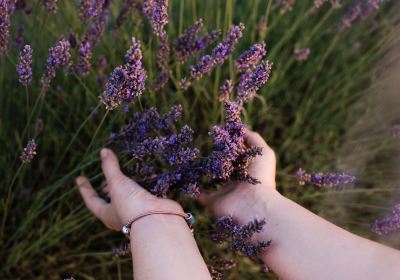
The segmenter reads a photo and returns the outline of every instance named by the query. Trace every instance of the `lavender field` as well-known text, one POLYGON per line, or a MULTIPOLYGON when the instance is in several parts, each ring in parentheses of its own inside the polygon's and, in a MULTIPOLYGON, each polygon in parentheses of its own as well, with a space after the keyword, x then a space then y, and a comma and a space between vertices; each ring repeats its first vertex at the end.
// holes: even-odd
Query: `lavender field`
POLYGON ((247 173, 248 164, 262 151, 245 147, 242 132, 245 127, 259 132, 277 154, 277 188, 281 193, 328 220, 356 234, 400 249, 400 172, 400 100, 399 95, 400 55, 400 2, 380 0, 322 0, 318 1, 272 0, 103 0, 36 0, 0 0, 0 279, 132 279, 131 256, 118 256, 118 249, 127 241, 121 233, 110 231, 87 210, 75 185, 74 178, 82 173, 100 190, 104 180, 99 163, 99 153, 102 147, 109 147, 117 153, 124 172, 157 196, 176 199, 196 216, 195 239, 215 279, 277 279, 272 272, 263 272, 263 267, 242 252, 233 252, 228 243, 217 244, 210 236, 216 219, 195 200, 200 191, 219 188, 222 182, 231 179, 257 184, 258 180, 247 173))

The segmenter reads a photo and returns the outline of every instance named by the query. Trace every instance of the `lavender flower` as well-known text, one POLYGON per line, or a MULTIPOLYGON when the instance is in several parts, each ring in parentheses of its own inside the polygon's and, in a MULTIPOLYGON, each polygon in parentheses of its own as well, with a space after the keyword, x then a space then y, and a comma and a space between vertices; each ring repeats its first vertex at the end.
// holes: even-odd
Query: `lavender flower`
POLYGON ((158 67, 159 67, 162 69, 163 69, 167 68, 170 58, 170 49, 168 39, 168 35, 166 31, 162 30, 159 37, 160 39, 160 45, 157 52, 157 59, 156 59, 158 67))
POLYGON ((30 139, 32 140, 29 140, 27 145, 23 150, 20 157, 21 160, 23 164, 29 163, 31 162, 37 153, 37 146, 34 139, 30 139))
POLYGON ((0 55, 6 54, 8 49, 9 39, 9 30, 11 23, 10 18, 15 9, 15 0, 2 0, 4 1, 0 1, 0 55))
POLYGON ((400 229, 400 204, 396 204, 392 209, 392 215, 387 217, 380 220, 375 221, 371 226, 372 231, 377 234, 380 235, 384 235, 400 229))
POLYGON ((19 81, 22 85, 27 86, 32 82, 32 71, 31 67, 32 61, 32 55, 33 51, 30 45, 25 45, 20 55, 20 59, 17 68, 17 72, 19 77, 19 81))
POLYGON ((221 101, 228 102, 230 99, 230 95, 232 94, 233 90, 233 85, 231 80, 225 80, 223 84, 221 86, 219 90, 219 100, 221 101))
POLYGON ((206 74, 210 74, 213 69, 217 66, 221 65, 233 51, 238 41, 243 35, 244 26, 241 22, 238 26, 232 26, 228 32, 227 37, 212 50, 211 55, 206 55, 201 58, 199 62, 195 65, 190 66, 190 71, 192 79, 199 79, 206 74))
POLYGON ((81 0, 80 7, 80 16, 83 21, 86 21, 96 17, 102 12, 103 4, 104 6, 104 1, 100 0, 81 0))
POLYGON ((108 21, 109 14, 109 10, 105 7, 102 12, 95 20, 90 26, 89 28, 82 37, 80 41, 83 42, 89 42, 93 45, 97 44, 100 40, 101 36, 105 29, 108 21))
POLYGON ((78 63, 76 66, 76 72, 80 75, 84 75, 88 74, 91 66, 92 50, 91 48, 92 46, 90 42, 82 42, 79 47, 78 50, 78 63))
POLYGON ((112 249, 111 254, 116 257, 119 257, 129 255, 131 252, 131 247, 130 243, 125 243, 120 246, 120 247, 112 249))
POLYGON ((206 33, 201 37, 196 35, 202 30, 203 24, 202 19, 199 19, 195 24, 186 29, 183 34, 181 34, 175 42, 175 50, 177 54, 177 60, 183 63, 190 57, 200 52, 213 42, 214 42, 221 32, 219 30, 215 30, 210 33, 206 33))
POLYGON ((56 13, 58 9, 57 4, 58 0, 43 0, 43 4, 46 10, 50 13, 56 13))
POLYGON ((324 173, 320 172, 316 173, 308 173, 304 170, 300 168, 296 173, 296 176, 299 181, 299 185, 309 184, 318 187, 335 187, 335 186, 352 184, 357 180, 354 176, 344 173, 324 173))
POLYGON ((350 7, 343 17, 341 21, 341 24, 342 28, 348 28, 360 17, 362 13, 362 8, 360 0, 359 2, 358 0, 355 4, 350 7))
POLYGON ((225 279, 225 277, 228 271, 235 267, 236 267, 237 263, 234 259, 218 259, 214 256, 211 260, 211 264, 208 265, 208 269, 210 273, 213 280, 221 280, 225 279))
POLYGON ((398 124, 396 125, 394 125, 390 127, 389 132, 391 137, 395 138, 400 136, 400 125, 398 124))
POLYGON ((17 35, 14 40, 15 45, 17 49, 22 49, 24 41, 23 35, 24 37, 24 32, 25 30, 23 25, 20 25, 17 32, 17 35))
POLYGON ((259 62, 266 54, 266 52, 265 47, 266 47, 265 43, 260 43, 262 44, 255 44, 248 50, 243 53, 236 59, 234 64, 237 71, 240 72, 246 72, 253 71, 259 62))
POLYGON ((42 77, 41 82, 43 89, 47 89, 52 81, 56 75, 56 68, 63 68, 68 69, 71 64, 70 43, 62 37, 61 37, 54 46, 49 49, 49 56, 47 60, 45 72, 42 77))
POLYGON ((303 61, 307 60, 309 56, 311 51, 310 48, 304 48, 302 49, 295 49, 294 54, 297 61, 303 61))
POLYGON ((142 10, 144 14, 149 20, 151 24, 153 31, 153 32, 156 36, 160 36, 161 32, 163 31, 164 27, 168 22, 168 1, 166 0, 145 0, 142 7, 142 10))
POLYGON ((249 101, 263 85, 267 83, 269 79, 271 73, 272 65, 269 61, 262 61, 253 73, 246 73, 242 75, 241 81, 237 87, 237 101, 240 102, 245 103, 249 101))
POLYGON ((123 66, 116 67, 110 77, 106 85, 106 89, 99 97, 101 101, 105 106, 107 110, 112 110, 124 103, 133 103, 143 93, 146 77, 146 73, 142 66, 142 53, 140 49, 140 42, 134 38, 132 38, 132 45, 125 55, 125 60, 126 64, 123 66))
POLYGON ((150 91, 153 92, 158 91, 164 87, 168 82, 171 76, 171 72, 166 70, 167 71, 161 71, 157 76, 150 86, 150 91))
POLYGON ((256 219, 246 225, 242 226, 233 220, 233 218, 230 214, 229 216, 223 216, 218 219, 215 225, 215 229, 212 235, 213 239, 218 242, 221 243, 229 239, 230 241, 231 249, 234 251, 241 252, 250 257, 254 257, 258 254, 265 250, 271 243, 271 241, 266 242, 262 241, 258 241, 255 245, 251 242, 251 238, 253 234, 258 233, 262 231, 263 227, 266 223, 265 220, 258 220, 256 219))

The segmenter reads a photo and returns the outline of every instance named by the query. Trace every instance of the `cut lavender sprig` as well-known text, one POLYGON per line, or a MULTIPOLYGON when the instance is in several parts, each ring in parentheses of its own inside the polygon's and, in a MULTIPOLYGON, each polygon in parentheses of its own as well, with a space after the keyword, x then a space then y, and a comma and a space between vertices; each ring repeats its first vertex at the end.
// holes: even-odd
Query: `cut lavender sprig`
POLYGON ((237 87, 237 101, 240 102, 245 103, 252 99, 260 88, 269 81, 270 73, 271 75, 272 64, 268 61, 262 61, 257 67, 255 71, 251 73, 246 73, 242 75, 241 80, 237 87))
POLYGON ((324 173, 320 172, 314 173, 308 173, 303 169, 300 168, 296 173, 296 176, 298 180, 300 185, 309 184, 318 187, 333 187, 343 185, 347 185, 352 184, 357 180, 354 176, 344 173, 324 173))
POLYGON ((27 86, 32 83, 32 71, 31 67, 32 61, 32 55, 33 51, 30 45, 25 45, 20 55, 20 59, 17 68, 17 73, 19 77, 19 81, 22 85, 27 86))
POLYGON ((391 215, 387 217, 380 220, 375 221, 371 226, 371 230, 375 233, 379 235, 383 235, 388 234, 395 231, 400 230, 400 203, 395 205, 392 209, 392 211, 391 215))
POLYGON ((106 90, 99 96, 100 100, 105 106, 107 110, 112 110, 118 107, 123 103, 134 103, 144 90, 146 76, 146 72, 142 66, 142 53, 140 47, 140 42, 134 38, 132 38, 132 45, 125 55, 125 65, 117 67, 114 70, 106 85, 106 90))
POLYGON ((54 46, 49 49, 49 56, 47 60, 45 72, 42 77, 41 81, 42 89, 47 89, 50 85, 51 81, 55 78, 56 74, 56 69, 63 68, 67 71, 71 64, 70 43, 63 37, 61 37, 54 46))
POLYGON ((28 141, 27 145, 23 150, 20 156, 20 158, 23 164, 26 164, 31 162, 36 155, 37 153, 37 146, 34 139, 32 139, 28 141))
POLYGON ((219 100, 225 102, 229 101, 230 99, 230 97, 233 91, 233 85, 232 80, 225 80, 221 86, 219 90, 219 100))
POLYGON ((225 39, 220 43, 212 50, 211 55, 206 55, 201 58, 199 62, 195 65, 190 66, 190 72, 192 78, 198 80, 205 75, 209 75, 214 68, 223 64, 223 63, 234 50, 239 39, 243 36, 244 24, 240 23, 239 25, 233 25, 229 30, 227 35, 225 39))
POLYGON ((219 30, 215 30, 210 33, 206 33, 202 36, 196 36, 201 30, 203 26, 202 19, 199 19, 195 24, 186 29, 183 34, 181 34, 175 42, 175 45, 174 45, 177 56, 178 61, 184 63, 189 57, 193 56, 202 51, 209 45, 214 42, 221 32, 219 30))
POLYGON ((265 43, 261 43, 259 44, 255 44, 248 49, 248 50, 243 53, 236 59, 234 64, 237 71, 240 72, 246 72, 253 71, 257 65, 266 54, 266 52, 265 47, 266 47, 265 43))
POLYGON ((294 54, 297 61, 303 61, 307 60, 311 52, 310 48, 305 48, 301 49, 295 49, 294 54))
POLYGON ((250 257, 254 257, 258 254, 264 251, 271 243, 271 241, 263 242, 265 241, 259 241, 254 244, 251 239, 254 234, 262 231, 265 224, 266 224, 265 220, 255 220, 250 222, 246 225, 240 225, 235 221, 231 215, 227 216, 223 216, 217 219, 214 232, 212 234, 212 238, 216 241, 220 243, 224 242, 229 240, 229 242, 233 251, 241 252, 250 257))
POLYGON ((168 23, 168 1, 166 0, 145 0, 142 6, 142 10, 144 14, 149 20, 151 24, 153 31, 153 32, 156 36, 160 36, 162 31, 164 30, 164 26, 168 23))

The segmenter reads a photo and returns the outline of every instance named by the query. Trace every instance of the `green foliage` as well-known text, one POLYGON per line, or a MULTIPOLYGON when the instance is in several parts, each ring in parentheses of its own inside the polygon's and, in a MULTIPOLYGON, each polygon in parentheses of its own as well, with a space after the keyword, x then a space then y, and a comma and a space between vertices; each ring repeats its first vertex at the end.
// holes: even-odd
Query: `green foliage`
MULTIPOLYGON (((40 80, 49 49, 62 34, 67 34, 69 29, 78 34, 82 33, 86 26, 79 20, 78 1, 60 1, 58 14, 48 14, 40 4, 30 4, 33 12, 29 15, 18 12, 13 15, 11 33, 15 37, 19 25, 25 25, 25 42, 31 44, 34 51, 33 62, 34 83, 26 89, 19 85, 16 73, 17 49, 11 46, 8 56, 0 57, 0 152, 1 278, 28 279, 57 279, 72 275, 80 279, 131 279, 130 258, 113 259, 110 250, 125 241, 122 235, 110 232, 86 210, 72 179, 79 174, 87 174, 98 187, 102 180, 99 163, 99 149, 107 143, 109 134, 127 122, 127 114, 117 111, 106 113, 97 96, 104 90, 96 83, 100 73, 96 66, 97 58, 102 54, 109 60, 105 73, 110 73, 114 67, 123 63, 123 57, 133 36, 142 41, 143 61, 151 82, 156 75, 155 55, 157 43, 148 23, 136 10, 122 27, 116 27, 115 20, 121 6, 120 0, 113 2, 110 22, 100 42, 94 49, 93 68, 88 76, 64 75, 60 72, 41 102, 38 110, 30 120, 29 115, 40 94, 40 80), (38 145, 38 154, 31 164, 20 167, 19 154, 30 138, 35 138, 38 145), (35 122, 40 116, 44 121, 44 131, 35 133, 35 122), (62 90, 56 90, 58 84, 62 90)), ((398 5, 391 3, 364 21, 347 30, 334 32, 332 28, 339 22, 349 1, 344 1, 342 9, 333 10, 328 3, 314 11, 312 1, 297 1, 292 11, 282 14, 273 7, 273 1, 204 0, 200 1, 170 1, 168 33, 172 40, 198 18, 203 18, 207 30, 220 28, 225 32, 232 23, 242 22, 246 25, 245 34, 233 56, 235 57, 254 43, 265 40, 268 51, 267 58, 274 63, 271 79, 245 111, 245 119, 251 128, 261 133, 278 154, 278 186, 284 194, 318 212, 325 207, 319 196, 339 195, 335 193, 319 193, 315 190, 297 187, 293 174, 299 166, 312 170, 328 171, 336 167, 337 153, 355 116, 364 110, 359 104, 376 75, 375 70, 396 42, 395 25, 399 21, 398 5), (295 48, 311 47, 309 60, 297 62, 293 54, 295 48), (261 16, 266 18, 266 30, 258 28, 261 16)), ((239 79, 233 70, 233 59, 229 58, 223 67, 216 70, 210 76, 195 82, 189 91, 183 93, 177 86, 178 80, 188 74, 188 65, 171 64, 173 77, 167 87, 158 92, 145 92, 139 103, 133 106, 133 110, 155 106, 165 111, 173 104, 182 104, 184 111, 183 122, 194 128, 197 145, 204 146, 209 142, 207 133, 211 125, 221 122, 222 107, 218 99, 218 89, 225 78, 239 79)), ((194 210, 198 218, 195 235, 203 254, 208 261, 214 255, 226 257, 232 256, 225 246, 215 244, 208 236, 211 218, 206 211, 192 200, 182 199, 185 208, 194 210)), ((229 279, 262 279, 258 266, 241 256, 238 266, 230 274, 229 279)), ((360 210, 358 215, 340 219, 342 211, 332 220, 357 232, 369 232, 366 220, 357 225, 355 221, 364 215, 360 210)), ((364 184, 358 188, 364 191, 364 184)))

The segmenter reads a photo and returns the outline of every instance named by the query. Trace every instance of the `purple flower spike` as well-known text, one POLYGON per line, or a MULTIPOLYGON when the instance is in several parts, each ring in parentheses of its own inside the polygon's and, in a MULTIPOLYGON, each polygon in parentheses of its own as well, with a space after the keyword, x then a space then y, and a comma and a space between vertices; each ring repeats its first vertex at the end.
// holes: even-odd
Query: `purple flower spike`
POLYGON ((83 21, 86 21, 97 17, 102 11, 104 3, 104 1, 100 0, 82 0, 80 4, 80 16, 83 21))
POLYGON ((140 49, 140 42, 134 38, 132 38, 132 45, 125 55, 126 65, 115 68, 106 85, 106 89, 99 97, 101 101, 105 106, 107 110, 112 110, 118 107, 123 103, 134 103, 144 90, 146 77, 146 73, 142 66, 142 53, 140 49))
POLYGON ((43 89, 47 89, 50 85, 51 81, 55 78, 56 74, 56 68, 63 68, 67 71, 71 64, 70 43, 66 40, 62 36, 55 45, 48 50, 50 54, 47 60, 45 72, 42 77, 41 82, 43 89))
POLYGON ((379 235, 383 235, 388 234, 395 231, 400 230, 400 204, 396 204, 392 209, 392 215, 380 220, 375 221, 371 226, 371 230, 375 233, 379 235))
POLYGON ((32 61, 32 55, 33 51, 30 45, 25 45, 25 46, 21 53, 19 63, 17 67, 17 72, 19 77, 19 81, 22 85, 27 86, 32 82, 32 71, 31 67, 32 61))
POLYGON ((227 216, 223 216, 218 219, 215 225, 215 229, 212 234, 212 238, 216 241, 220 243, 229 240, 231 247, 233 251, 241 252, 246 255, 250 257, 256 257, 256 255, 260 253, 270 246, 271 241, 263 242, 265 241, 259 241, 255 244, 250 240, 254 234, 262 231, 265 224, 266 224, 265 220, 256 220, 252 221, 246 225, 241 225, 236 222, 231 215, 227 216))
POLYGON ((165 69, 168 65, 170 58, 170 48, 168 40, 168 36, 167 32, 163 30, 160 34, 160 45, 157 52, 157 57, 156 61, 159 68, 160 67, 161 69, 165 69))
POLYGON ((266 47, 265 43, 260 43, 262 44, 254 44, 251 48, 240 55, 239 58, 235 60, 235 67, 238 72, 244 72, 253 71, 259 62, 266 54, 266 52, 265 47, 266 47))
POLYGON ((192 78, 198 80, 204 76, 202 75, 209 75, 213 69, 217 66, 222 65, 223 63, 234 50, 237 43, 239 39, 243 36, 244 24, 240 23, 241 24, 232 26, 229 30, 227 36, 224 41, 220 43, 212 50, 211 55, 206 55, 201 58, 199 62, 195 65, 190 66, 190 72, 192 78))
POLYGON ((310 48, 304 48, 302 49, 295 49, 294 54, 297 61, 303 61, 307 60, 309 56, 311 51, 310 48))
POLYGON ((150 91, 153 92, 158 91, 164 87, 168 82, 171 76, 171 72, 169 71, 161 71, 154 80, 150 86, 150 91))
POLYGON ((308 173, 304 170, 300 168, 296 173, 296 176, 298 180, 300 185, 309 184, 318 187, 333 187, 343 185, 347 185, 352 184, 357 180, 354 176, 344 173, 324 173, 320 172, 316 173, 308 173))
POLYGON ((179 36, 175 43, 175 50, 177 54, 177 59, 183 64, 189 57, 193 56, 202 51, 209 45, 214 42, 221 32, 217 30, 215 30, 210 33, 206 33, 201 37, 196 35, 202 30, 203 24, 202 19, 199 19, 195 24, 186 29, 183 34, 179 36))
POLYGON ((32 140, 29 140, 27 145, 23 150, 20 157, 22 163, 27 164, 25 163, 30 163, 36 155, 37 153, 37 146, 34 139, 30 139, 32 140))
POLYGON ((262 61, 253 73, 246 73, 242 75, 242 79, 237 87, 237 101, 240 102, 245 103, 252 99, 256 93, 262 86, 268 82, 271 73, 272 65, 269 61, 262 61))
POLYGON ((6 54, 8 50, 9 38, 9 31, 11 24, 10 18, 15 9, 15 0, 3 0, 1 1, 0 2, 0 55, 6 54))
POLYGON ((143 3, 142 10, 145 15, 146 15, 150 22, 153 30, 153 32, 156 36, 160 36, 162 31, 163 31, 164 27, 168 22, 168 1, 166 0, 147 0, 143 3))
POLYGON ((82 42, 79 47, 78 50, 78 63, 76 67, 76 70, 79 75, 85 75, 89 73, 91 65, 92 51, 92 45, 91 43, 87 41, 88 42, 82 42))
POLYGON ((233 85, 231 80, 225 80, 221 87, 220 86, 219 93, 219 100, 224 102, 228 102, 230 99, 230 95, 232 94, 233 90, 233 85))

